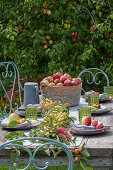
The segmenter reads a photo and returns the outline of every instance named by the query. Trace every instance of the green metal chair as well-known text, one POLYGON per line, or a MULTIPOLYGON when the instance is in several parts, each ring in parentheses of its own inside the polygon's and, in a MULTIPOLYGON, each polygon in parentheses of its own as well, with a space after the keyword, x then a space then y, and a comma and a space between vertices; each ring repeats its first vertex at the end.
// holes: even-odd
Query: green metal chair
POLYGON ((83 83, 82 84, 82 89, 84 94, 86 92, 84 86, 85 82, 89 88, 89 90, 92 90, 90 88, 93 87, 94 84, 100 86, 101 82, 100 78, 101 80, 103 77, 105 85, 108 86, 109 86, 109 81, 108 77, 106 73, 100 69, 96 68, 88 68, 88 69, 81 71, 78 76, 79 77, 81 78, 83 83), (87 77, 86 75, 87 73, 87 77))
MULTIPOLYGON (((32 166, 37 169, 40 170, 45 170, 49 166, 49 162, 45 162, 45 167, 38 167, 35 163, 35 157, 39 150, 44 147, 50 145, 61 147, 63 151, 64 150, 67 156, 69 161, 68 166, 68 170, 73 170, 73 158, 72 154, 67 146, 63 143, 56 140, 51 139, 47 138, 35 137, 22 137, 24 138, 14 139, 16 140, 11 140, 7 142, 0 145, 0 150, 4 149, 8 147, 14 148, 15 147, 22 149, 28 153, 29 157, 29 162, 27 166, 22 170, 24 170, 28 169, 31 165, 32 166), (25 146, 18 143, 17 142, 25 141, 27 140, 31 141, 36 140, 45 142, 42 144, 38 147, 35 148, 33 152, 25 146)), ((9 101, 9 106, 10 108, 8 112, 7 113, 7 108, 5 105, 4 110, 4 114, 0 114, 0 121, 7 117, 14 111, 14 107, 12 103, 13 102, 13 98, 14 92, 15 84, 18 83, 19 99, 20 105, 22 105, 21 92, 21 90, 24 90, 21 85, 19 76, 19 72, 17 67, 15 63, 13 62, 1 62, 0 65, 0 88, 1 86, 3 90, 7 97, 8 103, 9 101), (7 78, 11 79, 12 77, 13 81, 12 90, 10 98, 9 95, 7 93, 7 91, 3 82, 4 82, 3 79, 7 81, 7 78)), ((18 170, 16 162, 14 164, 9 166, 9 170, 12 170, 12 166, 14 166, 15 169, 18 170)), ((16 102, 15 104, 17 107, 18 110, 18 105, 16 102)))
MULTIPOLYGON (((73 170, 73 158, 72 154, 69 149, 64 143, 60 142, 59 142, 56 140, 51 139, 47 138, 35 137, 22 137, 24 138, 14 139, 16 140, 11 140, 1 145, 0 146, 0 150, 5 150, 7 148, 12 149, 10 148, 14 149, 15 147, 19 149, 20 148, 22 152, 23 149, 25 153, 26 151, 29 157, 29 159, 28 163, 25 168, 21 169, 23 170, 27 170, 26 169, 30 168, 30 166, 32 166, 37 169, 39 170, 43 170, 47 169, 50 164, 50 162, 45 162, 45 166, 44 167, 40 166, 42 167, 37 166, 36 161, 36 154, 38 154, 38 150, 39 152, 41 148, 42 150, 42 148, 47 146, 48 147, 49 145, 56 146, 60 147, 66 154, 68 159, 68 170, 73 170), (26 147, 23 145, 19 144, 19 142, 26 141, 26 140, 30 140, 32 141, 37 140, 37 144, 38 143, 41 141, 46 142, 40 145, 40 146, 35 148, 33 151, 33 152, 27 147, 26 147)), ((12 166, 11 164, 9 167, 9 170, 12 170, 12 167, 16 168, 14 169, 16 170, 20 170, 16 167, 21 165, 18 165, 15 161, 12 166)))
MULTIPOLYGON (((7 100, 9 104, 8 112, 7 110, 7 106, 4 107, 4 114, 0 114, 0 120, 3 120, 4 118, 9 116, 12 111, 14 111, 14 110, 13 106, 14 107, 12 103, 13 102, 13 98, 15 85, 16 83, 18 84, 18 88, 19 100, 20 105, 22 105, 21 92, 21 90, 24 90, 21 85, 20 81, 19 72, 17 67, 15 63, 14 62, 10 62, 11 61, 7 62, 1 62, 0 65, 0 87, 4 92, 6 94, 7 100), (4 81, 6 82, 7 81, 11 81, 9 80, 13 80, 12 90, 11 93, 10 98, 7 92, 7 90, 5 86, 4 81)), ((16 104, 18 109, 18 105, 16 102, 15 104, 15 106, 16 104)))

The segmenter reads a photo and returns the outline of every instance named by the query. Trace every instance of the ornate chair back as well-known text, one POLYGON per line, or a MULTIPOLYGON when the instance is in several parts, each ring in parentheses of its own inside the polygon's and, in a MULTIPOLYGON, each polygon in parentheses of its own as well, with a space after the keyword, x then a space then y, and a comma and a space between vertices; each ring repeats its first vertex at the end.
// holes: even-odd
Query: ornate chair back
POLYGON ((94 84, 95 85, 101 86, 99 87, 106 85, 104 86, 109 86, 109 81, 108 77, 106 73, 100 69, 96 68, 88 68, 88 69, 81 71, 78 76, 79 77, 82 79, 83 84, 82 84, 83 86, 82 91, 83 89, 83 93, 85 93, 85 89, 84 84, 89 87, 88 88, 88 90, 86 87, 87 91, 91 90, 93 89, 94 91, 95 89, 92 88, 94 88, 94 84))
POLYGON ((9 115, 13 110, 14 112, 14 109, 15 105, 18 109, 18 105, 16 102, 14 107, 13 102, 13 100, 15 93, 15 88, 19 88, 17 89, 16 89, 18 92, 18 99, 19 105, 22 105, 21 94, 21 90, 24 90, 21 85, 19 76, 19 72, 17 67, 15 63, 10 61, 8 62, 1 62, 0 65, 0 91, 1 95, 0 96, 4 96, 1 99, 1 106, 4 110, 2 114, 0 112, 0 120, 4 119, 5 117, 9 116, 9 115), (7 106, 5 103, 7 100, 7 106), (5 97, 5 101, 4 103, 4 99, 5 97))
MULTIPOLYGON (((56 147, 58 147, 64 151, 65 151, 66 155, 68 159, 68 170, 73 170, 73 158, 72 153, 71 153, 69 148, 63 143, 56 140, 51 139, 47 138, 35 137, 23 137, 18 139, 12 140, 11 140, 1 145, 0 146, 0 151, 7 149, 8 149, 8 153, 10 153, 9 150, 9 148, 11 152, 13 149, 17 147, 17 150, 20 150, 22 152, 26 160, 26 155, 28 155, 28 161, 26 166, 23 170, 30 168, 30 166, 32 166, 37 169, 40 170, 44 170, 48 168, 53 161, 52 155, 50 159, 46 159, 51 161, 49 162, 44 162, 45 160, 45 156, 44 158, 42 157, 43 160, 39 159, 41 161, 38 161, 38 158, 36 158, 37 153, 41 150, 42 152, 42 148, 49 150, 48 149, 50 145, 50 149, 51 149, 53 145, 53 150, 56 147), (38 144, 38 146, 34 146, 34 148, 32 148, 32 144, 38 144), (31 142, 27 147, 26 143, 27 141, 31 142), (37 162, 40 163, 40 164, 41 165, 37 165, 37 162), (40 143, 40 141, 42 141, 45 143, 40 143), (32 151, 29 147, 28 149, 29 145, 32 149, 32 151), (25 141, 25 145, 24 147, 24 143, 25 141), (43 165, 41 163, 43 163, 43 165), (12 150, 11 149, 12 147, 12 150), (44 165, 45 164, 45 167, 44 165)), ((17 163, 19 162, 20 164, 24 162, 24 157, 19 159, 21 159, 21 162, 20 160, 13 162, 13 165, 11 165, 9 165, 9 162, 7 162, 9 166, 10 167, 8 168, 12 170, 12 166, 17 170, 20 170, 17 167, 17 163)), ((60 160, 60 165, 61 163, 64 160, 60 160)))

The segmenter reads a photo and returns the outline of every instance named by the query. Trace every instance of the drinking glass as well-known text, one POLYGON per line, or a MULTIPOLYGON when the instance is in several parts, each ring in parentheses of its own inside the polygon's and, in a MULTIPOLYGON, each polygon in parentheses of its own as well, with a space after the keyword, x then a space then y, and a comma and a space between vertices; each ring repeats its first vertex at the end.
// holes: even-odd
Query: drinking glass
POLYGON ((95 93, 96 94, 89 94, 88 97, 88 105, 90 106, 95 104, 98 105, 99 103, 99 95, 95 93))
POLYGON ((112 98, 113 96, 113 86, 104 86, 104 93, 108 93, 108 96, 109 94, 112 98))
POLYGON ((37 111, 37 107, 35 106, 30 105, 32 106, 27 106, 25 109, 25 117, 26 119, 37 120, 38 115, 37 111))
POLYGON ((78 110, 79 118, 79 122, 82 123, 82 118, 86 116, 90 116, 91 118, 91 110, 89 106, 83 106, 82 108, 81 106, 78 110))

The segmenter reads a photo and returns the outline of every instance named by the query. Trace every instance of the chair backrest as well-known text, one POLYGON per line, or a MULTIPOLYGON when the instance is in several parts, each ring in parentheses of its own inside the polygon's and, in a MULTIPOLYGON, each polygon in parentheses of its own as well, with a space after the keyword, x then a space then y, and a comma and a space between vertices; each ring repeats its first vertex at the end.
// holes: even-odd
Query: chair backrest
MULTIPOLYGON (((24 90, 21 85, 19 76, 19 72, 17 67, 15 63, 10 61, 8 62, 1 62, 0 65, 0 88, 2 92, 2 96, 3 95, 5 94, 5 97, 8 103, 9 103, 8 106, 4 106, 4 114, 0 114, 0 120, 1 120, 6 117, 9 116, 9 115, 13 110, 14 112, 13 99, 15 88, 16 83, 18 87, 18 96, 20 105, 22 105, 21 94, 21 89, 24 90), (10 88, 10 93, 8 93, 6 88, 6 84, 10 84, 8 85, 10 88), (12 84, 12 87, 9 85, 12 84)), ((18 104, 16 103, 15 104, 16 107, 16 104, 18 109, 18 104)))
MULTIPOLYGON (((101 84, 102 78, 104 78, 104 83, 107 83, 104 85, 109 86, 109 81, 108 77, 106 73, 100 69, 96 68, 88 68, 88 69, 81 71, 78 76, 79 77, 83 80, 84 79, 85 79, 83 83, 83 86, 84 88, 84 83, 86 83, 90 85, 92 84, 99 85, 101 84), (87 73, 87 77, 86 75, 87 73)), ((86 89, 82 88, 82 89, 85 94, 85 90, 86 89)), ((90 88, 89 90, 91 90, 90 88)))
MULTIPOLYGON (((24 169, 22 170, 27 169, 31 166, 35 167, 37 169, 44 170, 48 168, 49 165, 50 167, 50 162, 45 162, 45 167, 38 167, 36 164, 36 155, 38 152, 38 151, 42 150, 42 148, 46 149, 50 148, 51 149, 53 145, 55 150, 56 147, 58 147, 64 151, 65 151, 66 154, 68 158, 68 170, 73 170, 73 158, 72 154, 67 146, 63 143, 56 140, 51 139, 47 138, 35 137, 22 137, 24 138, 14 139, 16 140, 11 140, 1 145, 0 146, 0 150, 4 149, 8 149, 9 151, 9 147, 11 149, 12 147, 16 147, 22 151, 23 152, 24 150, 24 154, 22 155, 29 155, 29 159, 28 163, 24 169), (23 146, 25 141, 25 145, 26 145, 26 140, 29 141, 28 144, 28 146, 30 146, 34 145, 35 140, 36 140, 36 144, 40 144, 38 146, 34 146, 33 153, 27 146, 23 146), (19 143, 19 142, 23 142, 23 145, 19 143), (45 143, 40 143, 40 141, 42 141, 45 143), (29 143, 30 141, 31 139, 31 143, 29 143)), ((15 166, 17 166, 16 162, 14 162, 13 165, 16 170, 17 167, 15 166)), ((8 169, 12 169, 12 165, 8 167, 10 168, 8 169)), ((52 157, 50 158, 51 162, 53 161, 52 157)), ((44 165, 40 165, 38 166, 42 166, 44 165)), ((24 161, 24 156, 23 159, 24 161)), ((41 161, 40 162, 41 164, 41 161)))

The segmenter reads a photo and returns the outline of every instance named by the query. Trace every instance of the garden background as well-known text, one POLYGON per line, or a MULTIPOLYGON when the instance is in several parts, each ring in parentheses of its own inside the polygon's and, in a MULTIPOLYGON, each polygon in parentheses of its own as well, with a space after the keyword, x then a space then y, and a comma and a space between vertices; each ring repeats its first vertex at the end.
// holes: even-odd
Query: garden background
POLYGON ((58 1, 52 0, 33 0, 35 1, 29 0, 4 0, 0 2, 0 62, 5 61, 13 61, 16 63, 23 81, 37 81, 38 83, 45 77, 59 71, 63 73, 67 72, 73 77, 77 77, 81 70, 84 70, 85 68, 94 67, 102 69, 108 76, 110 81, 110 85, 113 85, 113 23, 112 0, 56 0, 58 1))

